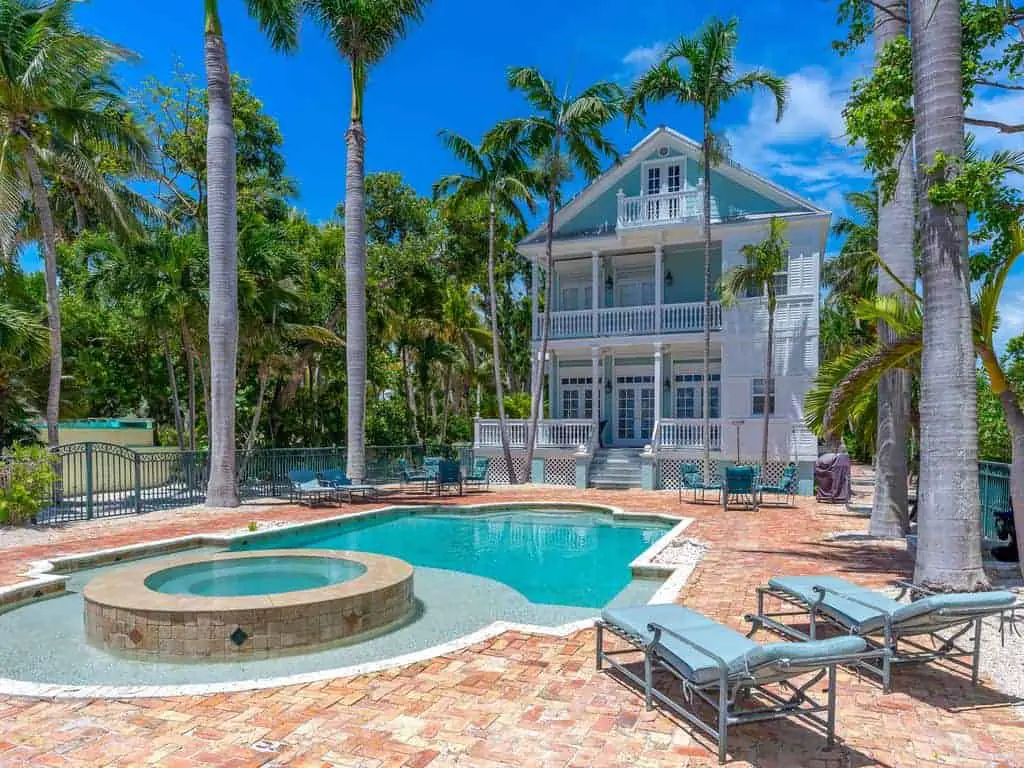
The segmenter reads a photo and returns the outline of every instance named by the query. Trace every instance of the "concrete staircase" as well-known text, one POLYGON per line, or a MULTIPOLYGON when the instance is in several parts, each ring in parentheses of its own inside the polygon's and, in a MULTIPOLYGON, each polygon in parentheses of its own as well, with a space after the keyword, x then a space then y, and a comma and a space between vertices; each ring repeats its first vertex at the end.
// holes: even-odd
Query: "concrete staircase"
POLYGON ((632 448, 611 448, 597 450, 590 466, 589 487, 608 489, 619 489, 640 488, 641 482, 642 466, 640 456, 640 449, 632 448))

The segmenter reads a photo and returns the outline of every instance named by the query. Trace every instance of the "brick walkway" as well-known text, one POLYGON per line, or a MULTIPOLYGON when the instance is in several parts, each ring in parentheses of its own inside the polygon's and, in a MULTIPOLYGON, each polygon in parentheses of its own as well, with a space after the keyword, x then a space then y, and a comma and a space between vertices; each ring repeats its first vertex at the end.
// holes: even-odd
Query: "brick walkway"
MULTIPOLYGON (((470 766, 481 768, 548 766, 709 766, 717 764, 707 745, 661 712, 644 712, 640 697, 593 668, 593 631, 583 631, 568 639, 529 636, 510 632, 459 653, 388 672, 299 686, 246 693, 160 700, 49 701, 0 697, 0 766, 359 766, 364 768, 470 766), (269 752, 253 748, 261 739, 277 742, 269 752)), ((882 696, 875 682, 840 675, 838 729, 842 746, 825 752, 822 737, 791 721, 749 726, 732 732, 732 765, 787 768, 943 766, 1024 766, 1024 721, 1016 718, 1008 698, 983 685, 973 690, 967 678, 933 667, 900 671, 892 695, 882 696)), ((669 511, 697 518, 687 533, 712 544, 679 600, 737 628, 753 606, 754 587, 774 573, 835 573, 872 585, 906 573, 910 564, 903 551, 825 539, 828 532, 863 529, 864 519, 805 501, 799 508, 723 513, 716 507, 679 506, 671 493, 575 491, 534 488, 474 495, 460 502, 568 499, 609 503, 635 510, 669 511)), ((253 519, 308 519, 338 512, 276 507, 271 509, 193 513, 179 520, 138 517, 125 527, 78 525, 59 530, 50 544, 5 549, 0 555, 0 580, 10 583, 28 560, 195 532, 237 529, 253 519)))

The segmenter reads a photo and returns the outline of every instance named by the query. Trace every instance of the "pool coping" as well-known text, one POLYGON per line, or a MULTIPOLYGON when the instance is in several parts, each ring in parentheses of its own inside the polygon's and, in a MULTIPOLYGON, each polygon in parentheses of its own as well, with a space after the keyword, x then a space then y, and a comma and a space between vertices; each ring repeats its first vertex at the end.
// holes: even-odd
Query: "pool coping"
MULTIPOLYGON (((228 547, 239 541, 272 536, 296 530, 310 530, 356 519, 370 518, 401 512, 412 514, 435 513, 439 510, 458 515, 527 508, 605 513, 614 518, 676 523, 628 565, 635 578, 665 578, 664 582, 648 600, 648 604, 671 603, 688 580, 697 561, 676 566, 654 561, 695 519, 656 512, 633 512, 609 505, 574 502, 526 502, 498 502, 460 506, 408 506, 396 505, 284 525, 263 531, 220 534, 196 534, 80 553, 31 562, 24 581, 0 589, 0 609, 7 610, 35 600, 62 594, 70 573, 95 567, 204 547, 228 547)), ((510 631, 553 637, 567 637, 594 626, 596 619, 584 619, 553 627, 542 625, 498 621, 439 645, 371 662, 286 676, 213 683, 168 685, 120 686, 51 684, 0 678, 0 695, 56 699, 96 699, 165 698, 239 692, 291 686, 362 675, 410 665, 462 650, 510 631)))

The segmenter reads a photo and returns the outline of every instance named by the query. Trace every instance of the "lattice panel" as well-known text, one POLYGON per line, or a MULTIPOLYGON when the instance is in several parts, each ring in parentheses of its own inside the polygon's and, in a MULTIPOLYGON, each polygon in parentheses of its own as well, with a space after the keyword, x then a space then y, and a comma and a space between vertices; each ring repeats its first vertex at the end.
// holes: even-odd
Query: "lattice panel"
MULTIPOLYGON (((488 478, 490 483, 499 485, 510 484, 510 479, 507 465, 504 456, 491 457, 488 473, 488 478)), ((520 481, 529 482, 529 473, 526 468, 525 456, 513 454, 512 459, 513 464, 516 474, 520 481)))
POLYGON ((544 483, 552 485, 575 486, 576 481, 575 470, 575 459, 571 457, 550 457, 545 459, 544 472, 544 483))
POLYGON ((781 480, 783 472, 788 465, 788 461, 778 460, 769 460, 766 468, 762 474, 760 459, 756 460, 747 460, 741 463, 746 465, 755 467, 758 473, 759 483, 763 485, 777 485, 781 480))
MULTIPOLYGON (((678 458, 664 459, 659 460, 659 469, 661 481, 661 488, 677 490, 680 486, 680 468, 683 463, 695 464, 703 475, 704 458, 696 458, 676 459, 678 458)), ((720 482, 721 476, 721 470, 720 461, 716 458, 711 458, 711 480, 720 482)))

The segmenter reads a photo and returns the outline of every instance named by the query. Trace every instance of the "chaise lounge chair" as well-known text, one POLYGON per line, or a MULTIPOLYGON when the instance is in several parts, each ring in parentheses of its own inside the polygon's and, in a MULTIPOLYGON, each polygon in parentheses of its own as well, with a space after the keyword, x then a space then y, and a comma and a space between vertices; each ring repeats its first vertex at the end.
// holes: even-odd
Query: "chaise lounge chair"
POLYGON ((597 624, 596 661, 599 671, 604 660, 642 690, 648 710, 656 699, 717 742, 719 763, 726 762, 728 727, 751 722, 798 717, 825 732, 830 747, 835 741, 836 666, 877 656, 862 638, 848 636, 816 641, 761 644, 694 611, 675 605, 651 605, 617 609, 606 609, 597 624), (688 708, 654 685, 653 671, 666 671, 682 685, 682 700, 692 705, 688 708), (643 652, 643 677, 613 658, 614 655, 643 652), (617 635, 632 647, 624 650, 609 651, 604 648, 604 631, 617 635), (716 722, 710 723, 700 718, 692 707, 697 698, 715 710, 716 722), (823 703, 810 695, 827 675, 827 698, 823 703))
POLYGON ((335 490, 336 495, 346 497, 350 504, 355 496, 360 496, 365 499, 376 498, 378 494, 378 488, 371 484, 355 484, 343 470, 329 469, 320 473, 321 480, 335 490))
POLYGON ((287 474, 289 482, 289 500, 295 502, 309 505, 313 505, 323 501, 333 501, 336 497, 337 489, 330 485, 323 483, 317 478, 316 473, 310 470, 290 470, 287 474))
POLYGON ((719 497, 716 503, 720 502, 722 490, 720 484, 713 482, 705 485, 703 477, 698 466, 691 463, 683 463, 680 467, 680 478, 679 501, 683 502, 683 490, 693 491, 693 502, 698 503, 698 493, 700 496, 699 501, 702 503, 706 501, 706 495, 708 491, 714 491, 719 497))
POLYGON ((821 625, 829 625, 845 633, 862 637, 875 648, 885 651, 880 666, 866 662, 861 663, 862 668, 880 677, 885 691, 891 688, 891 665, 921 663, 939 659, 970 669, 973 682, 977 684, 982 620, 989 616, 1001 615, 1014 608, 1014 593, 1002 591, 938 594, 906 582, 899 582, 902 591, 896 599, 839 578, 823 576, 783 576, 770 579, 767 586, 758 588, 757 614, 750 619, 758 627, 767 627, 785 636, 799 640, 812 640, 819 636, 821 625), (807 633, 781 621, 781 617, 806 616, 809 626, 807 633), (973 646, 967 649, 957 642, 973 628, 973 646), (774 598, 782 605, 772 613, 765 609, 766 598, 774 598), (899 602, 908 595, 916 601, 899 602))
POLYGON ((761 505, 765 504, 765 495, 771 493, 774 497, 774 504, 779 505, 783 503, 787 506, 793 505, 798 485, 798 470, 795 464, 791 463, 784 469, 782 476, 777 484, 760 485, 758 489, 761 505))

